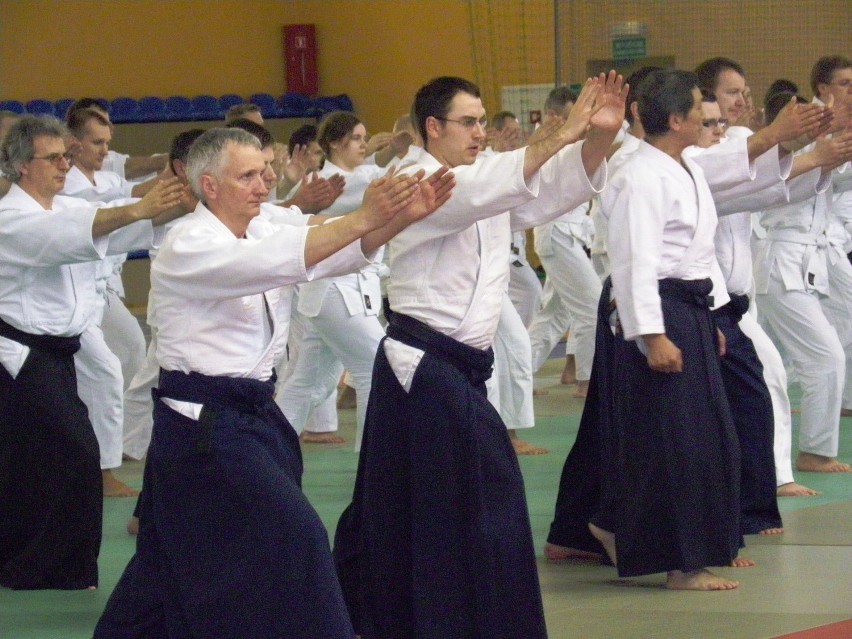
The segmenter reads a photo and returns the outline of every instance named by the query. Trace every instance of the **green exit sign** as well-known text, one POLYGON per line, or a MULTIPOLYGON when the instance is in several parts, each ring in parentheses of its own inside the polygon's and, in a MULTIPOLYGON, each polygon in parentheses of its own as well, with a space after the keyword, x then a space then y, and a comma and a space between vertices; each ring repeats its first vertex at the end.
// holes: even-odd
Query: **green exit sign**
POLYGON ((647 57, 647 41, 645 37, 634 37, 614 39, 612 43, 613 58, 616 60, 627 60, 638 59, 647 57))

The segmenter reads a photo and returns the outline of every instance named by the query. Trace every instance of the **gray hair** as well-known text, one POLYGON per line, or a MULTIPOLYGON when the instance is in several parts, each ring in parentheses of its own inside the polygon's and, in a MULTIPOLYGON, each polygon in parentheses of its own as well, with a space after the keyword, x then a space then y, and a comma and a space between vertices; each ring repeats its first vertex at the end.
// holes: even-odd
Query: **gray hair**
POLYGON ((10 182, 18 182, 21 177, 21 167, 33 159, 35 154, 34 145, 35 139, 42 136, 63 139, 68 135, 68 130, 62 123, 50 116, 23 115, 9 130, 0 144, 0 170, 10 182))
POLYGON ((186 172, 190 185, 194 193, 201 201, 206 203, 200 181, 203 174, 211 175, 220 178, 226 150, 231 144, 249 146, 262 150, 258 138, 239 128, 213 128, 208 130, 193 143, 188 153, 186 172))

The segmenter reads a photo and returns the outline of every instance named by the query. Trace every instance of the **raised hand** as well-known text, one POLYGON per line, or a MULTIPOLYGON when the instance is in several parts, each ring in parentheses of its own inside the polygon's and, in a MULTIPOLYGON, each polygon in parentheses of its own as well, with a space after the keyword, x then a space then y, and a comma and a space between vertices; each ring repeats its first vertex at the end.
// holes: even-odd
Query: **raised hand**
POLYGON ((372 135, 367 142, 366 155, 369 156, 391 144, 393 136, 393 134, 389 132, 379 132, 372 135))
POLYGON ((824 118, 826 108, 820 105, 812 104, 797 104, 796 98, 792 97, 790 101, 779 113, 773 122, 768 128, 772 129, 780 142, 791 141, 805 134, 813 136, 819 130, 824 118))
POLYGON ((837 167, 852 159, 852 130, 846 130, 841 133, 836 133, 830 138, 823 136, 817 139, 813 152, 815 156, 817 164, 827 169, 832 169, 837 167))
POLYGON ((608 75, 601 74, 598 79, 601 85, 600 89, 596 96, 594 108, 590 121, 592 127, 606 131, 617 132, 622 126, 625 115, 626 99, 629 89, 629 85, 625 83, 622 76, 611 70, 608 75))
POLYGON ((406 207, 416 195, 420 188, 419 183, 425 174, 422 169, 412 176, 396 175, 391 170, 386 175, 372 182, 367 188, 364 195, 361 208, 365 211, 372 228, 377 228, 387 223, 406 207))
POLYGON ((524 146, 524 136, 523 131, 519 128, 512 128, 504 127, 501 131, 496 132, 491 143, 493 150, 499 152, 511 151, 524 146))
POLYGON ((134 205, 140 219, 152 219, 181 205, 181 201, 186 195, 186 190, 177 177, 163 180, 154 185, 142 199, 134 205))
POLYGON ((282 170, 283 175, 289 183, 294 184, 299 182, 306 175, 310 160, 309 156, 308 145, 295 145, 292 154, 282 170))
POLYGON ((286 204, 297 206, 305 213, 318 213, 330 207, 342 192, 346 181, 338 173, 328 179, 322 178, 314 174, 312 178, 306 175, 302 178, 301 185, 294 197, 286 204))
MULTIPOLYGON (((441 167, 427 178, 419 181, 419 188, 413 195, 410 201, 401 213, 408 223, 413 223, 428 216, 448 201, 455 186, 455 175, 446 167, 441 167)), ((416 175, 422 175, 422 171, 416 175)))

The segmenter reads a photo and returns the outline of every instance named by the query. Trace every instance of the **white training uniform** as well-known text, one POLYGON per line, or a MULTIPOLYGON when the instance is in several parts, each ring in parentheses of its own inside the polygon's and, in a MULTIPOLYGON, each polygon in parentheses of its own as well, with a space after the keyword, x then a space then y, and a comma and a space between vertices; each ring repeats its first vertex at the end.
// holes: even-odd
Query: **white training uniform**
POLYGON ((766 237, 755 257, 755 282, 760 319, 791 361, 803 391, 799 449, 804 452, 831 457, 837 456, 840 405, 845 375, 845 360, 841 343, 836 332, 826 317, 820 302, 821 298, 829 294, 828 263, 835 260, 830 254, 826 231, 829 221, 829 200, 830 176, 818 179, 818 172, 813 171, 788 181, 791 204, 770 208, 760 215, 761 224, 766 230, 766 237))
MULTIPOLYGON (((339 360, 351 375, 356 392, 356 414, 357 426, 355 448, 359 450, 376 349, 385 332, 378 319, 381 308, 380 265, 370 265, 360 272, 325 280, 310 282, 299 287, 298 311, 306 318, 303 341, 299 348, 299 357, 275 399, 297 432, 301 434, 315 401, 327 397, 339 380, 339 360)), ((350 173, 327 160, 318 175, 327 178, 340 173, 346 180, 344 191, 332 205, 321 213, 328 215, 340 215, 354 211, 361 206, 365 190, 372 181, 384 175, 388 170, 374 165, 363 164, 350 173)))
MULTIPOLYGON (((99 309, 92 322, 81 336, 81 347, 74 358, 80 396, 86 405, 99 442, 102 469, 111 469, 120 466, 123 452, 124 404, 123 393, 133 377, 143 365, 145 356, 145 340, 139 324, 122 302, 123 286, 121 279, 121 268, 127 254, 104 258, 97 270, 97 294, 91 303, 99 309)), ((133 186, 116 173, 109 171, 95 171, 93 184, 75 165, 68 172, 62 194, 81 198, 91 202, 111 202, 130 198, 133 186)))
MULTIPOLYGON (((608 223, 606 216, 601 211, 601 196, 599 195, 593 198, 589 215, 594 227, 594 235, 590 249, 592 264, 601 281, 605 280, 610 274, 611 270, 609 262, 607 245, 608 223)), ((620 147, 615 151, 609 160, 610 180, 638 147, 641 140, 625 130, 620 147)))
MULTIPOLYGON (((369 265, 371 261, 361 253, 359 239, 313 267, 305 267, 304 256, 308 227, 274 223, 261 215, 250 222, 244 238, 238 238, 200 202, 195 210, 167 236, 164 247, 152 264, 152 282, 159 280, 167 284, 158 289, 152 300, 154 320, 158 331, 157 360, 161 368, 188 373, 194 371, 207 375, 267 380, 271 378, 275 363, 282 358, 286 345, 291 305, 291 284, 331 276, 369 265), (212 334, 216 335, 215 344, 206 340, 212 334)), ((182 407, 191 414, 193 407, 182 407)))
MULTIPOLYGON (((486 349, 492 346, 508 284, 508 264, 512 231, 526 229, 555 218, 585 201, 604 187, 607 169, 603 164, 590 179, 586 174, 580 156, 582 142, 562 149, 527 181, 523 178, 524 149, 503 153, 454 168, 456 186, 449 201, 429 217, 403 231, 389 242, 391 274, 388 290, 391 306, 397 312, 407 315, 456 340, 475 348, 486 349), (437 269, 442 274, 438 279, 432 276, 437 269)), ((389 338, 384 343, 385 353, 401 385, 409 389, 423 351, 389 338)), ((442 165, 427 152, 409 172, 424 168, 428 176, 442 165)))
MULTIPOLYGON (((792 167, 792 156, 779 157, 778 148, 774 148, 761 155, 754 163, 755 179, 725 191, 713 191, 719 219, 715 241, 718 260, 730 293, 749 296, 754 301, 753 259, 751 245, 752 211, 787 201, 790 195, 785 182, 792 167)), ((773 409, 774 433, 774 458, 777 486, 793 482, 791 454, 792 422, 786 371, 778 349, 756 319, 757 305, 752 303, 751 312, 743 315, 738 326, 752 342, 763 367, 763 377, 769 391, 773 409)), ((753 133, 745 127, 732 127, 720 144, 729 143, 732 139, 745 140, 753 133)), ((723 162, 708 168, 708 178, 728 170, 731 163, 723 162)), ((702 161, 700 151, 695 160, 702 161)))
POLYGON ((533 360, 533 370, 538 370, 547 359, 556 344, 570 327, 573 339, 576 343, 575 354, 577 380, 586 381, 590 378, 594 349, 595 330, 597 319, 597 306, 601 291, 601 282, 583 248, 591 243, 593 230, 591 220, 588 216, 589 203, 584 203, 556 220, 534 228, 535 248, 547 274, 542 297, 542 305, 529 329, 533 360))

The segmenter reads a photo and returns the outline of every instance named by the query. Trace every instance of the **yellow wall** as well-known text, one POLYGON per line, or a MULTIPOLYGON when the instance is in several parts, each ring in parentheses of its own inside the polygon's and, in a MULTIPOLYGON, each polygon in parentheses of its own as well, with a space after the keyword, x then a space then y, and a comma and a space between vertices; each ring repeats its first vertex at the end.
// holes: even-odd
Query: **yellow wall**
POLYGON ((286 24, 315 23, 318 31, 320 92, 326 95, 348 93, 370 130, 389 129, 394 119, 409 108, 412 95, 423 82, 440 73, 472 76, 468 7, 464 0, 430 0, 426 3, 391 0, 0 0, 0 98, 25 100, 38 97, 54 99, 87 95, 106 96, 182 95, 267 92, 278 96, 285 91, 282 26, 286 24))
MULTIPOLYGON (((321 94, 348 93, 370 131, 387 130, 396 116, 407 111, 413 94, 424 81, 439 74, 460 75, 481 83, 487 110, 496 111, 500 85, 551 82, 553 77, 552 0, 211 0, 0 0, 0 99, 60 98, 93 95, 106 97, 236 92, 245 96, 253 92, 284 93, 282 25, 293 23, 317 24, 321 94)), ((584 77, 586 60, 611 56, 609 26, 629 19, 648 23, 649 55, 674 55, 678 66, 688 69, 710 55, 728 55, 743 63, 758 98, 772 80, 781 75, 798 82, 806 94, 809 67, 822 53, 849 53, 849 34, 852 30, 852 3, 848 0, 563 0, 559 6, 563 27, 563 81, 572 83, 584 77)))
POLYGON ((648 25, 648 55, 653 56, 674 55, 677 68, 692 69, 705 59, 716 56, 731 57, 743 65, 754 94, 760 100, 771 82, 781 76, 795 81, 804 95, 811 96, 808 79, 812 65, 821 55, 835 54, 850 55, 850 34, 852 30, 852 3, 848 0, 724 0, 712 2, 704 0, 621 0, 617 2, 572 1, 565 3, 562 19, 565 48, 563 57, 566 79, 571 80, 585 75, 585 59, 611 58, 610 26, 626 21, 639 21, 648 25))

